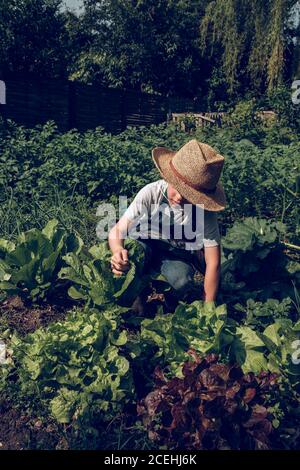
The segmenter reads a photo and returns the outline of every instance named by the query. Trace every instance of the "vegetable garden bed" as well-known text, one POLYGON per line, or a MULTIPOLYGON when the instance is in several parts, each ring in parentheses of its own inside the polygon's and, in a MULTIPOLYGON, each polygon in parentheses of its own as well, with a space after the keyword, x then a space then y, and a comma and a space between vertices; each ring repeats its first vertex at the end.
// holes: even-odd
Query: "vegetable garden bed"
MULTIPOLYGON (((155 273, 143 277, 144 250, 133 241, 126 241, 131 263, 129 272, 119 279, 110 272, 108 243, 99 243, 76 218, 54 217, 50 194, 54 187, 52 177, 65 186, 75 173, 79 179, 76 206, 85 212, 81 197, 85 194, 90 208, 106 192, 113 203, 118 181, 110 181, 109 187, 90 184, 88 192, 85 185, 93 179, 81 166, 88 157, 81 158, 79 149, 92 152, 93 142, 105 153, 113 138, 116 153, 122 162, 130 150, 130 162, 138 172, 137 158, 141 149, 146 162, 146 147, 175 138, 171 129, 159 127, 137 131, 131 130, 114 138, 99 131, 95 136, 70 133, 64 137, 53 136, 50 128, 43 129, 43 155, 33 156, 34 166, 25 159, 8 168, 0 181, 8 180, 17 199, 27 195, 30 187, 37 198, 36 224, 32 222, 33 213, 19 222, 18 229, 2 231, 0 242, 0 336, 5 346, 5 357, 0 366, 0 444, 4 449, 175 449, 252 449, 281 448, 296 449, 300 445, 299 367, 297 347, 300 336, 300 299, 299 295, 300 261, 297 247, 298 225, 294 174, 284 174, 285 161, 292 168, 299 154, 299 144, 277 147, 279 158, 273 161, 281 182, 294 193, 289 194, 270 178, 264 182, 254 180, 264 169, 270 149, 259 148, 249 141, 237 142, 229 149, 225 188, 232 205, 222 221, 222 282, 216 303, 201 302, 202 276, 196 275, 194 296, 184 299, 171 310, 164 300, 170 286, 155 273), (131 308, 132 302, 139 293, 148 299, 144 315, 136 315, 131 308), (57 148, 62 158, 56 174, 51 172, 57 163, 57 148), (238 189, 231 186, 237 171, 240 175, 238 189), (27 170, 28 181, 21 178, 27 170), (44 211, 48 200, 48 214, 44 211)), ((94 169, 117 178, 117 157, 101 159, 89 155, 94 169)), ((31 145, 20 129, 14 129, 15 134, 2 141, 3 159, 8 162, 13 151, 10 142, 23 141, 23 147, 31 145)), ((145 183, 144 175, 125 172, 121 189, 125 193, 145 183)), ((9 211, 2 227, 12 227, 9 211)), ((4 201, 9 210, 17 210, 12 200, 4 201)), ((210 136, 222 145, 222 135, 210 136)), ((176 146, 185 136, 176 133, 176 146)), ((38 137, 31 131, 32 141, 38 137)))

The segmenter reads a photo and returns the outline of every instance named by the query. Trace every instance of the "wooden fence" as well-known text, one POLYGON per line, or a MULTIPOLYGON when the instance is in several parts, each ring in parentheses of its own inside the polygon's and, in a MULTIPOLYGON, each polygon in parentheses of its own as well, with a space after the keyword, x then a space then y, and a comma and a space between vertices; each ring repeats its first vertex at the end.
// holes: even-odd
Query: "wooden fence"
POLYGON ((181 98, 169 98, 162 96, 138 92, 129 90, 109 89, 94 85, 87 85, 72 81, 52 79, 43 79, 28 75, 15 75, 3 73, 0 77, 2 81, 2 95, 5 88, 5 104, 0 104, 0 114, 7 119, 11 119, 17 123, 30 127, 38 124, 42 124, 49 120, 54 120, 61 131, 66 131, 73 128, 83 131, 101 126, 108 132, 118 133, 124 130, 128 126, 158 124, 165 121, 172 112, 199 112, 198 106, 195 101, 181 98))

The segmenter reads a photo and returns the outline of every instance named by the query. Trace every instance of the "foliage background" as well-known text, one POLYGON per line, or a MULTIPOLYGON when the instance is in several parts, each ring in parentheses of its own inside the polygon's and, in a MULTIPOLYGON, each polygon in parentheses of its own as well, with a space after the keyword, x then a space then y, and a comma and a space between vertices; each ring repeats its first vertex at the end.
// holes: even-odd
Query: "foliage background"
POLYGON ((111 87, 122 87, 172 96, 177 95, 202 100, 204 110, 219 107, 225 108, 248 94, 256 96, 272 90, 283 84, 289 85, 299 72, 299 24, 296 20, 300 2, 294 0, 256 1, 216 0, 83 0, 84 8, 79 10, 65 9, 62 0, 13 0, 9 2, 0 1, 0 70, 8 70, 12 72, 30 72, 50 79, 59 77, 111 87))

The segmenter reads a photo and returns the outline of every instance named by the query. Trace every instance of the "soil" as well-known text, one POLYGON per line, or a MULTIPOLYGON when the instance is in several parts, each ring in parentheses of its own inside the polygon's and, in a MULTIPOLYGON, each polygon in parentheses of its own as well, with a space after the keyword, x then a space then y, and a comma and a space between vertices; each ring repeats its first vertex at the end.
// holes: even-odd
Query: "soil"
POLYGON ((0 413, 1 417, 0 424, 0 450, 21 450, 30 448, 39 449, 65 449, 69 447, 62 434, 62 431, 55 422, 48 419, 45 423, 41 419, 21 413, 18 409, 14 409, 12 402, 5 401, 0 402, 0 413))
MULTIPOLYGON (((10 399, 0 398, 0 450, 84 450, 107 449, 115 450, 119 435, 121 422, 129 432, 131 432, 133 443, 138 436, 134 427, 136 423, 136 404, 130 404, 126 406, 123 413, 104 426, 99 426, 95 423, 96 427, 99 432, 99 436, 91 438, 90 434, 86 435, 82 428, 78 429, 72 425, 62 425, 57 423, 50 417, 38 417, 33 414, 29 415, 26 410, 26 404, 22 404, 22 409, 16 408, 10 399)), ((128 433, 125 438, 128 440, 128 433)))
POLYGON ((6 328, 16 331, 19 335, 23 336, 34 331, 40 327, 44 327, 55 321, 59 321, 64 319, 67 311, 70 309, 70 306, 64 307, 60 305, 51 305, 47 304, 42 306, 35 306, 37 307, 29 306, 27 307, 19 296, 12 296, 0 303, 0 325, 1 329, 6 328))

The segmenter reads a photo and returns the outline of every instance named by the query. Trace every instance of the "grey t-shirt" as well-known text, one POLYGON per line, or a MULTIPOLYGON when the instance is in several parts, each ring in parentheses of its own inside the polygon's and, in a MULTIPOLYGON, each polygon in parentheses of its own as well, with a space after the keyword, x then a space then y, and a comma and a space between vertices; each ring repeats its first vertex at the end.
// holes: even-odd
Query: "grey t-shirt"
POLYGON ((168 184, 165 180, 161 179, 145 186, 139 191, 130 205, 124 214, 132 222, 129 234, 129 238, 142 238, 161 239, 175 247, 193 251, 201 249, 202 247, 215 246, 220 245, 220 235, 217 217, 217 212, 205 211, 201 205, 188 204, 183 207, 178 205, 170 205, 167 198, 167 188, 168 184))

